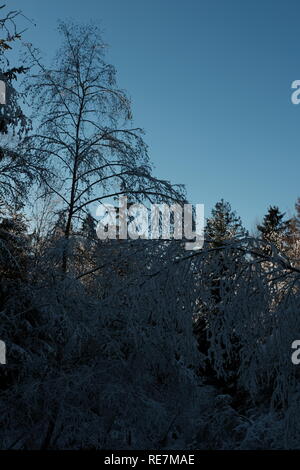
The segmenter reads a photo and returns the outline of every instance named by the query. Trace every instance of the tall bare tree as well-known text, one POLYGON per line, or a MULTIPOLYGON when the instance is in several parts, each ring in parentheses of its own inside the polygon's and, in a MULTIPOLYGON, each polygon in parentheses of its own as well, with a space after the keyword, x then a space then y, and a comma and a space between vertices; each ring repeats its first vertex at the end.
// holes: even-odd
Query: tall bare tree
MULTIPOLYGON (((57 55, 54 68, 49 70, 44 67, 35 52, 30 50, 31 54, 39 68, 39 72, 30 86, 38 112, 43 115, 38 131, 29 142, 29 150, 43 155, 51 168, 52 178, 45 180, 46 187, 60 197, 66 214, 65 237, 68 241, 72 229, 92 203, 100 203, 121 195, 127 195, 136 200, 162 201, 167 199, 183 201, 183 188, 153 177, 142 130, 130 127, 132 119, 130 101, 124 92, 117 87, 115 69, 105 61, 105 45, 96 26, 83 26, 61 23, 59 29, 63 37, 63 44, 57 55)), ((67 256, 64 257, 63 270, 67 270, 67 256)))

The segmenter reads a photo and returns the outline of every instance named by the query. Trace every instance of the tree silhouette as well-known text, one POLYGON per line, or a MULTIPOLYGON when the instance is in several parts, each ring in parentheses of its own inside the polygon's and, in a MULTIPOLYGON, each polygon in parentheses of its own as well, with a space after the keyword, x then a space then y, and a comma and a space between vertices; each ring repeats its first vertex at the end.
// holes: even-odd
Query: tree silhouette
MULTIPOLYGON (((78 26, 61 23, 59 28, 64 40, 63 45, 58 54, 55 66, 52 70, 45 70, 32 48, 30 52, 39 68, 39 73, 35 78, 35 83, 28 88, 33 94, 39 110, 43 114, 38 133, 28 142, 28 152, 42 154, 48 163, 52 173, 52 181, 48 178, 43 181, 49 190, 59 196, 66 214, 65 237, 67 243, 71 233, 71 229, 93 203, 101 203, 107 199, 111 200, 122 194, 132 196, 136 200, 160 201, 165 200, 183 200, 183 192, 181 187, 174 187, 167 181, 160 180, 152 176, 146 145, 143 140, 141 129, 130 127, 131 119, 130 101, 124 92, 117 87, 115 69, 105 61, 103 41, 96 26, 78 26)), ((67 260, 68 256, 66 251, 63 262, 63 271, 67 270, 67 260)))

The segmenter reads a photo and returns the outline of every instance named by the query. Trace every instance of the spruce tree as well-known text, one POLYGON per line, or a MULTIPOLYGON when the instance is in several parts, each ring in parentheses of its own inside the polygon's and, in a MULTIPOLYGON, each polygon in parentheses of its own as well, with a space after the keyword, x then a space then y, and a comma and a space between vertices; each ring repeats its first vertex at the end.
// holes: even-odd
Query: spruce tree
POLYGON ((291 225, 291 220, 284 220, 285 214, 281 212, 277 206, 270 206, 267 213, 264 217, 262 225, 257 225, 257 228, 260 233, 261 238, 265 241, 269 242, 273 244, 280 250, 284 250, 287 236, 291 225))
POLYGON ((83 236, 90 240, 95 240, 97 239, 96 230, 96 222, 92 215, 88 212, 84 219, 83 219, 81 227, 80 232, 83 236))
POLYGON ((217 202, 212 210, 212 216, 207 220, 206 229, 206 235, 209 241, 212 241, 213 246, 221 246, 225 241, 236 238, 244 237, 248 234, 247 230, 243 227, 242 222, 239 216, 237 216, 236 212, 232 210, 229 202, 224 201, 222 198, 219 202, 217 202))
MULTIPOLYGON (((210 316, 221 314, 220 305, 222 301, 222 296, 228 292, 228 288, 222 289, 222 283, 229 283, 230 274, 228 271, 228 261, 238 266, 241 261, 241 253, 234 250, 234 247, 230 248, 230 256, 228 256, 227 251, 219 250, 228 241, 247 236, 248 232, 243 226, 240 218, 232 209, 230 203, 223 200, 218 201, 212 210, 211 216, 207 221, 205 233, 206 235, 206 241, 209 245, 209 247, 218 249, 208 254, 206 258, 209 268, 209 275, 206 281, 210 291, 210 298, 209 302, 203 303, 199 298, 199 314, 194 323, 194 332, 196 336, 199 350, 206 355, 210 344, 207 335, 207 327, 210 321, 210 316)), ((209 369, 205 370, 209 374, 213 373, 209 369)))
POLYGON ((295 206, 296 211, 295 222, 296 230, 297 228, 298 233, 300 233, 300 198, 298 198, 296 203, 295 206))

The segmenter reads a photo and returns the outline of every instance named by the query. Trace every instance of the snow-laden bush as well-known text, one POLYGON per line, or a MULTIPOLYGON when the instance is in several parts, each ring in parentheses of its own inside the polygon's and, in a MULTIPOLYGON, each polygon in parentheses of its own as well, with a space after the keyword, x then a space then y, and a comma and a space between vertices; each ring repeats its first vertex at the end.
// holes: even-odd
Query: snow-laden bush
POLYGON ((299 308, 299 271, 275 251, 268 257, 257 240, 246 239, 214 249, 206 245, 202 251, 187 252, 177 243, 128 242, 96 243, 91 258, 80 262, 80 250, 73 239, 72 271, 65 277, 59 268, 60 249, 51 248, 34 267, 28 277, 6 296, 0 311, 0 338, 7 342, 8 361, 1 385, 0 415, 2 419, 1 448, 128 449, 198 448, 207 449, 299 448, 299 370, 291 361, 291 345, 300 331, 299 308), (198 321, 208 345, 202 348, 193 332, 193 327, 198 321))
POLYGON ((102 299, 87 293, 82 283, 70 275, 62 280, 54 271, 43 275, 43 282, 38 282, 30 291, 24 287, 18 293, 21 306, 12 298, 1 313, 2 337, 6 340, 9 349, 7 372, 15 377, 10 383, 3 386, 0 409, 3 425, 1 448, 158 448, 168 446, 186 446, 195 431, 199 406, 199 396, 208 392, 200 390, 196 370, 199 359, 195 340, 192 329, 191 310, 187 308, 186 298, 180 295, 172 272, 163 268, 161 272, 149 277, 148 271, 141 273, 136 279, 128 277, 128 286, 120 284, 118 274, 111 281, 115 283, 102 299), (24 331, 23 337, 18 333, 24 331))

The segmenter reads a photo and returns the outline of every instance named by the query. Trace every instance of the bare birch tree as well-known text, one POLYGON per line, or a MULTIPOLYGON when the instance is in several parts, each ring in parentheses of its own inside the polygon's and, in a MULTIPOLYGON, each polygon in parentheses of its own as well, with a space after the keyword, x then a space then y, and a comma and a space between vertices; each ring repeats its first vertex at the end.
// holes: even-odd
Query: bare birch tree
MULTIPOLYGON (((29 150, 43 155, 51 169, 52 179, 45 181, 47 188, 58 196, 62 202, 66 214, 65 237, 67 243, 74 226, 92 203, 100 203, 121 195, 128 195, 134 200, 146 199, 153 201, 173 200, 183 201, 183 189, 179 186, 173 186, 167 181, 160 180, 152 176, 147 147, 142 138, 142 129, 130 127, 132 117, 130 101, 124 92, 117 87, 115 69, 105 61, 105 47, 97 26, 80 26, 61 23, 59 28, 64 40, 62 47, 58 52, 54 68, 49 70, 44 67, 34 51, 30 50, 31 54, 39 68, 39 72, 30 88, 38 111, 43 117, 38 131, 29 142, 29 150)), ((64 257, 63 270, 67 271, 67 256, 64 257)))

